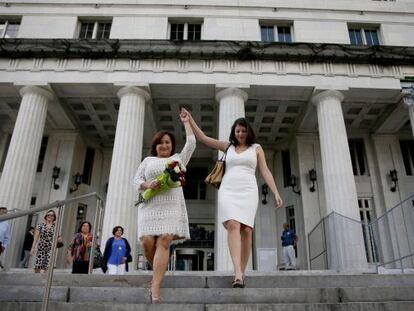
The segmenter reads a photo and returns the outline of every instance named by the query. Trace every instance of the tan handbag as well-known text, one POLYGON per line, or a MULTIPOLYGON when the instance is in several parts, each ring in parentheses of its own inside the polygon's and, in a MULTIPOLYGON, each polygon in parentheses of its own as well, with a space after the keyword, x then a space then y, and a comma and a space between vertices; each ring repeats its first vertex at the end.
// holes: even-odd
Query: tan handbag
POLYGON ((225 172, 225 160, 227 152, 227 151, 229 147, 228 146, 224 153, 220 159, 216 161, 215 165, 209 175, 206 177, 205 182, 210 185, 218 189, 219 189, 225 172))

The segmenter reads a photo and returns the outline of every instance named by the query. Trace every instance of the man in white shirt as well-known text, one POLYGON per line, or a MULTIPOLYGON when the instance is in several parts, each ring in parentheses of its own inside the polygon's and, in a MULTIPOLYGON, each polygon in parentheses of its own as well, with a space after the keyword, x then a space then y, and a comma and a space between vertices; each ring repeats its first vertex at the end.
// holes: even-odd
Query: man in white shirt
MULTIPOLYGON (((7 220, 5 221, 0 221, 0 268, 3 268, 3 263, 2 263, 6 249, 9 244, 10 240, 10 225, 8 221, 7 220)), ((6 207, 0 207, 0 216, 4 215, 8 212, 6 207)))

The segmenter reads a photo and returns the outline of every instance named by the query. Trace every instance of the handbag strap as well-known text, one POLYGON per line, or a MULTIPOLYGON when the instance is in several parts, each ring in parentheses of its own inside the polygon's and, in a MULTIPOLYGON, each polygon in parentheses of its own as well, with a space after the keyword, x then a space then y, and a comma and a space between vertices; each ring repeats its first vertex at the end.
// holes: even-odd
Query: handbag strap
POLYGON ((231 145, 231 143, 230 143, 225 150, 220 160, 223 161, 225 161, 227 153, 228 150, 231 145))

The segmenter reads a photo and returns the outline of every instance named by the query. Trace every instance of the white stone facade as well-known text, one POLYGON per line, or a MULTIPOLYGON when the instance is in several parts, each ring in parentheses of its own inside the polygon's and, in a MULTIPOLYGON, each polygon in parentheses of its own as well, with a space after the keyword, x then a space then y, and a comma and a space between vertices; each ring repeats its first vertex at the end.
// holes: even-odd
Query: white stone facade
MULTIPOLYGON (((411 194, 414 187, 413 162, 413 157, 405 159, 400 141, 413 141, 414 118, 412 78, 414 74, 413 56, 414 40, 414 3, 408 0, 384 1, 258 1, 253 6, 250 1, 159 1, 25 1, 11 0, 0 7, 0 33, 5 37, 12 22, 19 23, 17 39, 39 39, 44 49, 63 44, 51 39, 67 39, 78 48, 77 56, 42 52, 35 47, 26 54, 0 54, 0 148, 1 170, 0 204, 13 209, 29 209, 31 196, 36 198, 36 206, 94 191, 106 197, 106 211, 103 223, 102 239, 109 237, 113 226, 121 224, 137 255, 134 192, 129 182, 140 162, 148 153, 152 136, 160 129, 171 130, 177 138, 177 148, 182 146, 184 133, 177 114, 181 105, 188 106, 208 135, 225 139, 235 118, 245 116, 251 121, 287 207, 292 207, 299 239, 298 260, 300 269, 313 268, 308 235, 321 219, 334 211, 358 221, 362 202, 369 202, 371 217, 380 216, 411 194), (354 61, 337 60, 333 57, 310 59, 274 57, 256 57, 220 56, 220 48, 240 49, 241 44, 251 43, 253 49, 261 40, 261 26, 289 27, 294 47, 309 46, 317 57, 322 44, 338 46, 354 61), (178 53, 152 56, 132 53, 129 57, 114 55, 97 56, 88 54, 91 42, 78 40, 82 25, 87 22, 93 25, 92 36, 97 36, 99 23, 111 23, 108 45, 132 41, 138 52, 140 44, 147 48, 161 42, 167 42, 178 53), (408 48, 407 59, 385 63, 370 61, 366 57, 356 62, 355 50, 347 50, 351 42, 349 29, 360 29, 365 44, 370 31, 376 31, 380 47, 408 48), (217 51, 205 50, 205 57, 179 55, 180 49, 197 45, 190 41, 169 41, 173 24, 182 24, 187 37, 189 24, 201 24, 201 42, 217 42, 217 51), (71 193, 73 174, 85 172, 85 152, 94 148, 93 168, 89 180, 71 193), (286 183, 286 151, 290 151, 290 173, 298 176, 299 196, 286 183), (364 169, 351 161, 354 146, 349 140, 362 142, 364 169), (48 137, 41 171, 35 172, 42 136, 48 137), (54 166, 60 167, 59 189, 52 189, 52 171, 54 166), (393 193, 389 172, 394 169, 398 172, 398 185, 393 193), (315 191, 310 191, 309 169, 317 171, 315 191)), ((205 197, 187 201, 190 222, 216 231, 215 248, 207 251, 215 253, 215 269, 231 270, 224 229, 216 223, 216 190, 207 188, 205 197)), ((326 247, 335 254, 327 268, 340 270, 365 269, 370 261, 364 250, 364 240, 357 228, 348 234, 349 226, 336 227, 335 240, 332 233, 326 247)), ((275 211, 272 199, 266 204, 259 202, 253 257, 253 268, 257 267, 257 248, 278 248, 279 265, 282 261, 280 237, 282 225, 289 217, 285 208, 275 211)), ((210 169, 217 154, 199 144, 189 167, 210 169)), ((15 265, 21 247, 25 221, 14 224, 13 246, 8 253, 9 265, 15 265)), ((65 223, 62 234, 67 241, 72 235, 80 216, 76 206, 65 211, 65 223)), ((399 219, 397 235, 408 235, 408 241, 400 247, 411 250, 409 239, 414 230, 399 219)), ((91 221, 95 212, 95 202, 85 201, 86 219, 91 221)), ((382 242, 379 252, 395 254, 395 243, 382 242)), ((9 41, 2 40, 0 44, 6 47, 9 41)), ((258 175, 259 186, 264 183, 258 175)), ((64 266, 62 257, 58 265, 64 266)))

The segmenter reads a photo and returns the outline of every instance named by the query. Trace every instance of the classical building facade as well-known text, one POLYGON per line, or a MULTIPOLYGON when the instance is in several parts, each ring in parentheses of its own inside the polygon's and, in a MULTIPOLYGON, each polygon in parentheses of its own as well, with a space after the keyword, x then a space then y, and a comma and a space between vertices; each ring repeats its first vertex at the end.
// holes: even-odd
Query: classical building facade
MULTIPOLYGON (((148 153, 152 136, 160 129, 174 132, 180 149, 186 139, 178 115, 180 106, 188 107, 207 135, 225 140, 235 119, 244 115, 252 124, 285 202, 284 208, 276 210, 273 199, 261 177, 257 176, 261 201, 257 214, 251 268, 257 269, 267 250, 278 249, 278 264, 282 262, 280 235, 283 223, 289 221, 299 235, 298 260, 300 269, 364 269, 384 258, 413 253, 410 238, 414 237, 410 212, 398 218, 384 230, 361 230, 361 223, 367 224, 384 214, 412 194, 414 187, 414 85, 414 2, 406 0, 386 1, 283 1, 279 0, 247 1, 222 0, 198 1, 129 0, 109 1, 11 0, 0 4, 0 92, 0 204, 12 210, 23 210, 95 191, 105 198, 105 211, 101 234, 101 241, 108 239, 114 225, 123 225, 126 236, 133 246, 138 268, 141 252, 136 237, 137 211, 134 203, 136 192, 130 183, 140 162, 148 153), (321 240, 314 235, 332 215, 336 217, 321 240), (395 250, 393 239, 403 239, 402 246, 395 250), (82 184, 74 185, 75 174, 82 175, 82 184), (61 168, 57 178, 52 178, 54 167, 61 168), (318 258, 318 246, 326 254, 318 258), (381 237, 387 230, 395 233, 381 237)), ((185 190, 193 240, 177 248, 177 269, 198 270, 230 270, 231 266, 224 229, 216 220, 216 190, 206 187, 203 180, 217 157, 216 153, 199 144, 188 168, 189 184, 185 190)), ((62 235, 67 242, 82 219, 93 220, 96 202, 87 200, 65 210, 62 235)), ((13 222, 13 244, 7 252, 8 266, 15 266, 19 257, 26 226, 40 221, 42 216, 13 222)), ((61 257, 58 265, 65 266, 61 257)))

